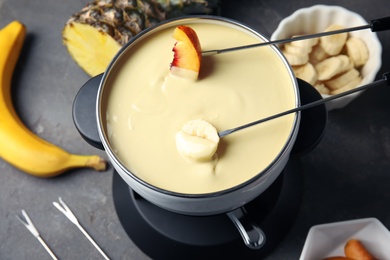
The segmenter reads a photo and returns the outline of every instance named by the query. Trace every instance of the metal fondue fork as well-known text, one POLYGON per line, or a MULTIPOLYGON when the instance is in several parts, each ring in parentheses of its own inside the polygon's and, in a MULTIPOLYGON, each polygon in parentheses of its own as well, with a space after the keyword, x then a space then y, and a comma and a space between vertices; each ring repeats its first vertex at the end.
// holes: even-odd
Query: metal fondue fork
POLYGON ((57 260, 57 258, 45 242, 40 235, 37 229, 33 223, 24 209, 22 209, 22 214, 24 218, 23 220, 20 216, 16 215, 16 218, 33 234, 35 238, 39 239, 38 240, 54 260, 57 260))
POLYGON ((103 251, 92 238, 85 230, 81 225, 75 216, 69 208, 64 202, 61 197, 59 197, 59 201, 61 204, 60 206, 60 204, 56 202, 53 202, 53 205, 65 215, 70 221, 76 225, 79 229, 87 238, 99 252, 104 258, 104 259, 109 260, 108 256, 103 252, 103 251))
POLYGON ((254 44, 240 46, 223 49, 202 51, 202 56, 207 56, 229 52, 248 49, 252 48, 275 44, 279 44, 296 41, 319 37, 348 32, 366 29, 371 29, 372 32, 382 31, 390 29, 390 17, 385 17, 383 18, 371 20, 370 24, 354 27, 337 30, 306 35, 298 36, 290 38, 271 41, 254 44))
POLYGON ((378 86, 383 84, 390 85, 390 72, 388 72, 383 74, 383 78, 379 80, 373 82, 342 93, 325 98, 300 106, 265 118, 243 125, 233 128, 218 132, 218 136, 221 138, 232 133, 237 131, 243 129, 277 118, 285 115, 308 109, 313 107, 338 98, 366 89, 378 86))

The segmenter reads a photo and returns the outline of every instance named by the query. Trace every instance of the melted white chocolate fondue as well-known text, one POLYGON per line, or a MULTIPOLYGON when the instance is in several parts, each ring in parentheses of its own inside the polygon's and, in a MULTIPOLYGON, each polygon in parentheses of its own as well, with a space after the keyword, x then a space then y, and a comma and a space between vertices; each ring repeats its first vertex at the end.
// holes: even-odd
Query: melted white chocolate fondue
MULTIPOLYGON (((172 49, 175 41, 172 37, 174 27, 157 32, 145 38, 130 49, 125 55, 126 59, 116 73, 112 73, 111 88, 107 104, 107 128, 110 145, 121 163, 135 175, 146 182, 157 187, 174 192, 189 194, 199 194, 215 192, 228 189, 247 181, 254 177, 270 166, 279 155, 289 140, 294 124, 295 115, 289 115, 263 123, 235 133, 221 139, 214 157, 208 161, 189 160, 181 155, 176 148, 175 136, 188 121, 199 119, 208 121, 219 131, 245 124, 292 108, 296 106, 296 96, 294 88, 294 80, 283 61, 271 47, 263 47, 203 57, 200 74, 197 81, 187 80, 170 75, 169 66, 173 56, 172 49)), ((259 38, 252 33, 216 22, 188 24, 197 32, 203 50, 218 49, 260 42, 259 38)))

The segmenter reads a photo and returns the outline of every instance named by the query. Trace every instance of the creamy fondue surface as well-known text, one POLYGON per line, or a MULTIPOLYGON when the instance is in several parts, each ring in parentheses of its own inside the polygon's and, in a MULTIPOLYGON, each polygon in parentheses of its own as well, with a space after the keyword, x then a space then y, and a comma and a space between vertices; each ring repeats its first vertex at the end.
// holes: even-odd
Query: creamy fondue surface
MULTIPOLYGON (((212 160, 205 162, 197 162, 183 157, 178 151, 175 144, 175 135, 189 120, 202 119, 208 121, 219 131, 245 124, 295 107, 296 103, 293 79, 280 58, 271 47, 263 47, 203 57, 200 74, 197 81, 187 80, 170 75, 169 66, 173 57, 172 48, 175 42, 172 33, 175 26, 158 32, 144 39, 126 53, 119 69, 111 73, 109 80, 110 86, 106 112, 107 134, 112 149, 121 163, 135 175, 147 183, 166 190, 188 194, 201 194, 219 191, 231 188, 251 179, 268 167, 278 156, 290 138, 294 123, 295 115, 289 115, 251 127, 221 138, 217 151, 212 160)), ((203 50, 218 49, 259 42, 259 38, 243 30, 216 23, 189 23, 197 33, 203 50)))

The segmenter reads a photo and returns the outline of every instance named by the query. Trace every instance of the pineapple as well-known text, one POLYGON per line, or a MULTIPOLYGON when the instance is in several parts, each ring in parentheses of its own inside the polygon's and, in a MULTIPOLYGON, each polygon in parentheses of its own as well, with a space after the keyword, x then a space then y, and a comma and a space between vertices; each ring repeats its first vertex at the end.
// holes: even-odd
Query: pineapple
POLYGON ((153 26, 166 19, 176 17, 187 14, 210 14, 214 12, 218 6, 218 0, 95 0, 88 4, 79 12, 73 14, 67 22, 62 32, 63 42, 71 56, 80 67, 90 76, 94 76, 104 72, 110 62, 119 49, 132 38, 144 29, 153 26))

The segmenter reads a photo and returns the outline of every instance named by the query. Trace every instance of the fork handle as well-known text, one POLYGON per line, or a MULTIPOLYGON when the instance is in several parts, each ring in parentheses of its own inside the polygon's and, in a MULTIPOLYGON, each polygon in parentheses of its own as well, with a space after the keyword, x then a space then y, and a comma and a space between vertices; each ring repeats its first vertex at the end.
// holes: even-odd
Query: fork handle
POLYGON ((52 258, 54 260, 58 260, 58 259, 49 247, 45 242, 39 235, 37 238, 41 244, 49 254, 52 258))
POLYGON ((382 18, 371 20, 370 26, 371 24, 371 29, 373 32, 389 30, 390 28, 390 17, 386 17, 382 18))

